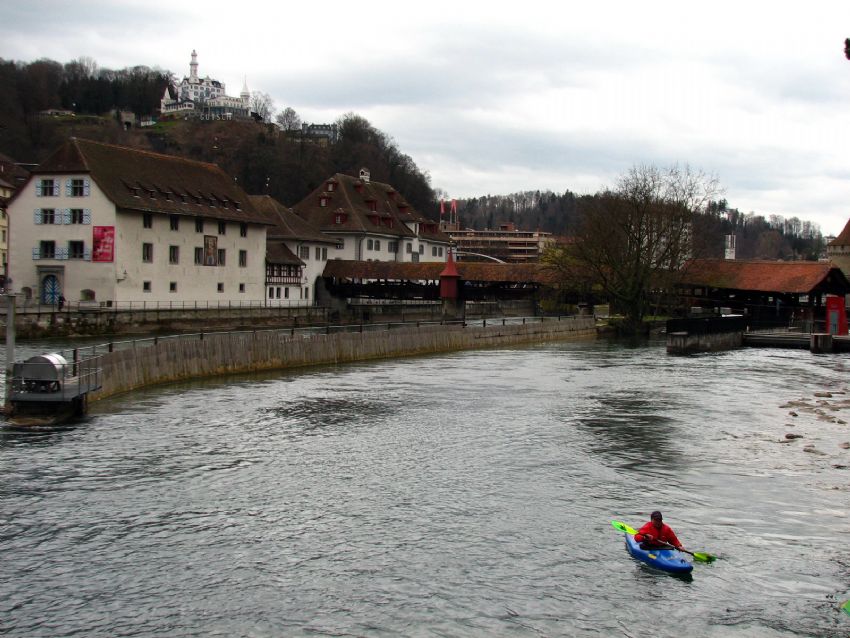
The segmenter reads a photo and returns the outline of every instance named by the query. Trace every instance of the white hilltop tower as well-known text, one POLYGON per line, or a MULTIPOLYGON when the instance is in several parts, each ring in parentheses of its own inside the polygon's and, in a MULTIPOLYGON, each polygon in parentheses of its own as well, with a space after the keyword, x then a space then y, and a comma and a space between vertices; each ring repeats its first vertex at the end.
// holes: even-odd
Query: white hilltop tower
POLYGON ((240 94, 240 98, 244 104, 246 108, 250 108, 250 93, 247 84, 247 79, 243 77, 243 86, 242 90, 240 94))

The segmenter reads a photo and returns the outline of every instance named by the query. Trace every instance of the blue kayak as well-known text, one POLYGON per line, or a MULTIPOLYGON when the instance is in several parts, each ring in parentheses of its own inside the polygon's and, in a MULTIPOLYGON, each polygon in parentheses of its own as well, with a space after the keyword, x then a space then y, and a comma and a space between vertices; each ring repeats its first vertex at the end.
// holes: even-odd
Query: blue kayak
POLYGON ((641 548, 639 543, 635 541, 633 536, 629 534, 624 534, 628 552, 635 558, 657 569, 676 574, 690 574, 694 566, 689 561, 685 560, 683 553, 673 549, 658 549, 646 550, 641 548))

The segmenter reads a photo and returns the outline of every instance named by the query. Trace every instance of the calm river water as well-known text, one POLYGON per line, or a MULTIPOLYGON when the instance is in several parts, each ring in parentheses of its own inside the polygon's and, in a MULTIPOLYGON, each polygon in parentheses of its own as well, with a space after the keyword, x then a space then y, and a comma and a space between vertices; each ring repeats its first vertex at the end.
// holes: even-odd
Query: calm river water
POLYGON ((662 344, 633 347, 593 341, 471 352, 170 385, 94 404, 90 416, 70 427, 40 432, 0 431, 0 634, 7 636, 615 636, 848 637, 850 618, 837 609, 850 595, 850 451, 840 446, 850 439, 847 355, 813 355, 805 351, 752 349, 693 357, 667 357, 662 344), (690 581, 651 571, 628 556, 612 518, 637 527, 658 507, 688 548, 720 555, 713 565, 698 564, 690 581), (783 444, 791 431, 804 438, 783 444))

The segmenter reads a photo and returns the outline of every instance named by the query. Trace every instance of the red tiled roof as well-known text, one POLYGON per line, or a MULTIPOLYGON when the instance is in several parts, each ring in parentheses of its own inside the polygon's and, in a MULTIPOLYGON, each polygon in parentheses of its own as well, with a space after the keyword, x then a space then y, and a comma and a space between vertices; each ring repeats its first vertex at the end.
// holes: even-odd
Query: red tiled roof
MULTIPOLYGON (((446 266, 446 262, 429 262, 411 263, 371 261, 329 260, 326 265, 323 273, 324 277, 359 279, 418 281, 437 281, 446 266)), ((558 283, 557 273, 551 268, 543 264, 509 264, 466 262, 455 262, 461 280, 487 282, 528 282, 548 284, 558 283)))
POLYGON ((76 138, 71 138, 34 171, 32 175, 71 174, 88 174, 118 209, 190 216, 230 221, 270 224, 264 217, 256 212, 246 193, 216 165, 125 147, 76 138))
POLYGON ((702 259, 690 261, 684 273, 680 284, 694 286, 703 286, 718 289, 747 290, 765 292, 805 294, 826 287, 844 289, 850 292, 850 284, 841 271, 828 262, 811 262, 799 261, 793 262, 702 259))

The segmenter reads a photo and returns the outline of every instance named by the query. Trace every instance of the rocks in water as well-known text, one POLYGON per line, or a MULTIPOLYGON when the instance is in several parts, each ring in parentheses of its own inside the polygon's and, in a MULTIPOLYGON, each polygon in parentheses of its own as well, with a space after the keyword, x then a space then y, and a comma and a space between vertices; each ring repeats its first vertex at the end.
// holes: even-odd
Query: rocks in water
POLYGON ((833 394, 831 392, 823 391, 819 391, 814 393, 814 397, 832 398, 833 394))
POLYGON ((810 453, 818 455, 826 455, 826 453, 822 451, 815 448, 815 446, 810 444, 810 445, 805 446, 803 449, 804 452, 810 453))
POLYGON ((784 435, 786 439, 791 440, 796 439, 803 438, 803 435, 799 434, 792 433, 788 433, 784 435))
POLYGON ((839 447, 843 449, 850 449, 850 442, 843 442, 839 444, 839 447))
POLYGON ((790 410, 789 415, 793 417, 797 417, 799 415, 795 412, 790 410))

